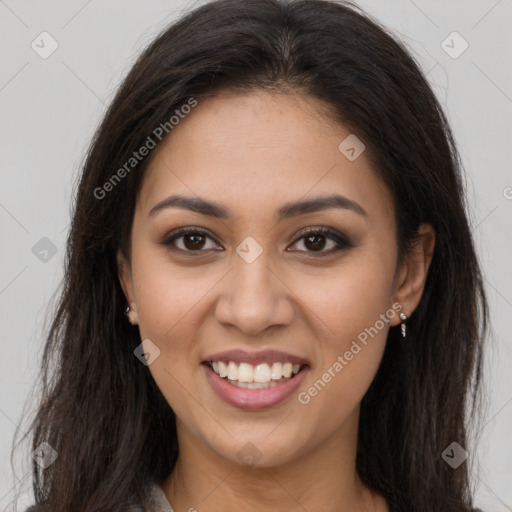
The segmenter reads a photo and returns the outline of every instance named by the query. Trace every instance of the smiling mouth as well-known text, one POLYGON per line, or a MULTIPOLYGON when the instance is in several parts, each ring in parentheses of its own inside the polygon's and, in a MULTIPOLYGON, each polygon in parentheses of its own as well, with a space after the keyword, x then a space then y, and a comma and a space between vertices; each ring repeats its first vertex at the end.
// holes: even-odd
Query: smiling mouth
POLYGON ((290 362, 275 362, 270 364, 264 363, 254 365, 249 363, 238 363, 231 361, 207 361, 203 363, 213 370, 213 372, 233 386, 248 389, 264 389, 276 386, 291 380, 308 366, 305 364, 293 364, 290 362))

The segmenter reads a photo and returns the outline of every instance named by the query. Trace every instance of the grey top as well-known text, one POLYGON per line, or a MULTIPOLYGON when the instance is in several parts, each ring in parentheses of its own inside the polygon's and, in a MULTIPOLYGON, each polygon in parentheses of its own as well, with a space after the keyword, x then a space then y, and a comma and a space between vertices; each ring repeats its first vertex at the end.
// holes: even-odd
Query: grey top
MULTIPOLYGON (((174 512, 165 495, 161 487, 155 481, 149 489, 148 504, 150 508, 146 510, 144 507, 136 506, 130 506, 125 512, 174 512)), ((38 512, 39 508, 35 504, 29 508, 24 512, 38 512)))
MULTIPOLYGON (((174 512, 174 510, 171 506, 166 497, 161 487, 156 483, 156 482, 151 485, 151 487, 149 490, 149 510, 139 506, 128 507, 127 512, 174 512)), ((36 512, 40 509, 35 505, 33 505, 24 512, 36 512)))
POLYGON ((151 508, 148 512, 174 512, 161 487, 156 482, 152 484, 150 489, 149 504, 151 508))

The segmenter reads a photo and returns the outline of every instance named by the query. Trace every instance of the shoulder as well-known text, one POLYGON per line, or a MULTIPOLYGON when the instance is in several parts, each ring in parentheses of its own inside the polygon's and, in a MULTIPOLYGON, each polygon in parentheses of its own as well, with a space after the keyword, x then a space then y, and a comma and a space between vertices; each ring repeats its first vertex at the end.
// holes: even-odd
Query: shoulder
POLYGON ((150 511, 167 512, 174 512, 174 510, 170 504, 161 486, 157 482, 153 482, 150 487, 149 491, 150 511))
MULTIPOLYGON (((147 512, 146 508, 140 505, 132 505, 125 509, 125 512, 147 512)), ((37 505, 34 505, 25 510, 25 512, 43 512, 43 511, 40 506, 39 508, 37 505)))
MULTIPOLYGON (((143 506, 137 505, 133 505, 124 510, 126 511, 124 512, 147 512, 147 511, 143 506)), ((36 505, 34 505, 25 510, 25 512, 43 512, 41 508, 36 505)))
MULTIPOLYGON (((125 509, 125 512, 174 512, 165 495, 160 485, 154 481, 150 483, 147 489, 147 496, 149 503, 144 505, 132 505, 125 509)), ((33 505, 24 511, 27 512, 45 512, 41 506, 33 505)))

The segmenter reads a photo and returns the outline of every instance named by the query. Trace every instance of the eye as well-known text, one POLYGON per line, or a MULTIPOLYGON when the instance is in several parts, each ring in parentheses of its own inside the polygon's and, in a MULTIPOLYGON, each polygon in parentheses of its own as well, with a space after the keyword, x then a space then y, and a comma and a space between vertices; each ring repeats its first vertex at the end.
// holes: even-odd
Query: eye
MULTIPOLYGON (((316 256, 320 257, 332 254, 354 246, 346 236, 323 226, 318 228, 311 228, 302 232, 300 237, 296 240, 295 244, 302 242, 306 250, 292 250, 291 252, 319 253, 316 256), (327 244, 326 240, 331 242, 331 248, 328 250, 324 250, 327 244)), ((211 247, 207 247, 207 239, 214 241, 213 237, 207 232, 202 229, 191 227, 181 228, 176 231, 169 234, 163 241, 161 245, 168 247, 175 252, 190 253, 194 253, 204 252, 207 250, 220 250, 215 248, 215 244, 211 247)))
POLYGON ((302 243, 307 250, 297 252, 308 252, 319 253, 318 257, 327 256, 353 246, 353 245, 347 237, 326 227, 323 226, 319 228, 313 228, 301 233, 302 236, 298 239, 296 243, 303 241, 302 243), (330 250, 323 250, 327 244, 326 244, 325 240, 330 240, 332 244, 330 250))
MULTIPOLYGON (((205 240, 207 239, 214 240, 206 231, 192 227, 187 228, 181 228, 174 232, 164 239, 162 245, 171 247, 171 250, 185 252, 201 252, 205 245, 205 240), (179 240, 182 244, 176 244, 174 243, 179 240), (181 245, 183 247, 177 247, 177 245, 181 245)), ((213 247, 206 247, 206 249, 210 249, 213 247)))

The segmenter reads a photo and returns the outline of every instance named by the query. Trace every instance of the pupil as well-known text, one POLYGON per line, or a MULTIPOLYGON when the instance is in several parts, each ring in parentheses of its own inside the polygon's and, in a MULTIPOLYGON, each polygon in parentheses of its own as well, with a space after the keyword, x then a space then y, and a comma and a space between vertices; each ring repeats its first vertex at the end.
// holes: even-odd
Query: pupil
POLYGON ((185 246, 189 249, 196 249, 201 247, 201 240, 204 236, 196 234, 190 234, 192 235, 187 235, 184 240, 185 240, 185 246), (187 243, 188 240, 192 240, 192 243, 190 244, 187 243))
POLYGON ((322 249, 325 245, 325 237, 322 235, 311 235, 306 238, 305 246, 308 247, 308 241, 316 239, 317 243, 313 242, 312 247, 314 249, 322 249), (324 241, 319 244, 318 241, 319 237, 320 239, 324 238, 324 241))

